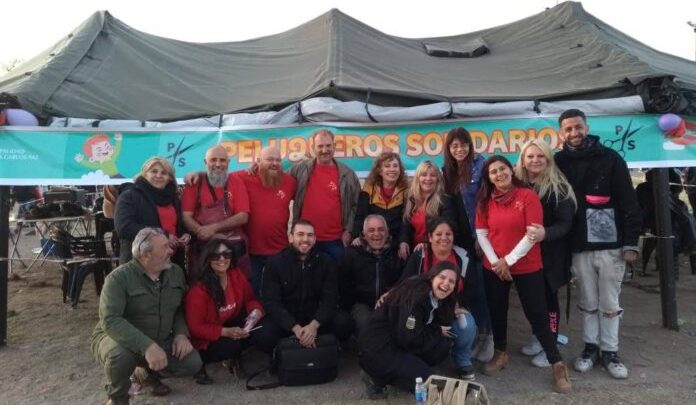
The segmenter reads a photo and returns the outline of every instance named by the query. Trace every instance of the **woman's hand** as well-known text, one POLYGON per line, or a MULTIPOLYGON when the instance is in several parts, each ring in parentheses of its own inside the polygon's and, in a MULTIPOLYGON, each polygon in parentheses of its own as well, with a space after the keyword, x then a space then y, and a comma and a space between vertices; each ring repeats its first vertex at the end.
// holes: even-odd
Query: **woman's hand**
POLYGON ((409 255, 410 251, 408 243, 404 242, 401 242, 399 246, 399 250, 398 255, 402 260, 407 260, 409 255))
POLYGON ((527 230, 526 235, 530 242, 535 243, 539 243, 543 241, 545 237, 545 228, 539 224, 534 223, 531 225, 526 227, 527 230))
POLYGON ((494 264, 492 269, 497 276, 498 276, 500 280, 505 281, 513 281, 511 276, 508 265, 504 258, 502 258, 494 264))
POLYGON ((415 246, 413 251, 416 252, 420 252, 424 250, 425 244, 421 242, 422 243, 419 243, 415 246))
POLYGON ((190 242, 191 238, 190 234, 186 233, 177 239, 179 246, 183 247, 187 245, 190 242))
POLYGON ((380 296, 375 305, 375 310, 379 308, 384 302, 384 301, 389 294, 389 291, 386 292, 380 296))
POLYGON ((250 335, 250 334, 243 329, 239 327, 226 327, 222 329, 222 333, 221 334, 226 337, 230 338, 234 340, 238 340, 246 338, 250 335))
POLYGON ((179 244, 178 239, 175 235, 171 234, 169 234, 168 237, 168 243, 170 248, 174 250, 175 250, 178 248, 179 244))

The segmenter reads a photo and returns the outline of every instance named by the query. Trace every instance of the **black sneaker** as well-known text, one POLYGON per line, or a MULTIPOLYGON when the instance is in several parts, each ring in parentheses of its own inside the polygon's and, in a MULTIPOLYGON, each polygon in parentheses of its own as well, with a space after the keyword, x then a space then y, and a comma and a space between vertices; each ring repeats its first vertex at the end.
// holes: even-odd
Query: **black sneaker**
POLYGON ((596 344, 586 343, 583 351, 580 357, 577 358, 574 363, 574 369, 579 372, 583 373, 588 371, 592 369, 597 362, 599 358, 599 348, 596 344))
POLYGON ((368 374, 361 370, 360 373, 361 379, 365 386, 365 393, 366 397, 370 400, 375 400, 384 399, 387 397, 387 393, 385 387, 378 386, 372 379, 368 374))
POLYGON ((617 353, 615 352, 608 352, 602 351, 602 365, 613 378, 618 379, 626 379, 628 376, 628 371, 625 365, 621 361, 617 353))
POLYGON ((214 382, 212 378, 208 376, 204 366, 193 376, 194 378, 196 383, 200 385, 210 385, 214 382))
POLYGON ((473 381, 475 378, 475 370, 473 365, 467 365, 469 366, 465 366, 459 367, 457 371, 460 379, 465 380, 473 381))

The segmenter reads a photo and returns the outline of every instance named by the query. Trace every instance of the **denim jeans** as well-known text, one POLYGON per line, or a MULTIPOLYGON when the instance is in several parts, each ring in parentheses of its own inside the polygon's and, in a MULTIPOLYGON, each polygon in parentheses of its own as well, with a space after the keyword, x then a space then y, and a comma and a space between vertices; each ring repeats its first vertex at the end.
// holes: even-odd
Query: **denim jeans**
POLYGON ((319 250, 329 255, 338 263, 342 260, 343 256, 344 256, 345 248, 341 239, 336 240, 328 241, 317 241, 315 247, 319 250))
POLYGON ((458 367, 468 366, 472 365, 471 355, 476 339, 477 329, 474 317, 469 313, 465 313, 466 327, 462 330, 457 319, 453 322, 451 332, 457 336, 454 340, 454 344, 452 348, 451 355, 454 362, 458 367))

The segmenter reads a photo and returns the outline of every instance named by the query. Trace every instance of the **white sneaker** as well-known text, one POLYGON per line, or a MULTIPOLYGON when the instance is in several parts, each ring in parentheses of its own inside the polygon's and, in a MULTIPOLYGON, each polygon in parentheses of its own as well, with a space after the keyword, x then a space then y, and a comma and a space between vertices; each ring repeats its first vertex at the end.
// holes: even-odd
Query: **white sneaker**
POLYGON ((494 352, 494 343, 492 335, 486 335, 481 346, 476 358, 479 361, 485 363, 489 362, 493 358, 494 352))
POLYGON ((626 379, 628 376, 628 371, 626 367, 615 352, 602 352, 602 362, 604 367, 613 378, 618 379, 626 379))
POLYGON ((531 363, 536 367, 543 368, 547 368, 551 366, 547 359, 545 352, 542 351, 536 355, 532 358, 531 363))
POLYGON ((521 353, 527 356, 535 356, 542 352, 543 352, 543 348, 540 343, 536 337, 532 336, 532 338, 529 343, 521 348, 521 353))
POLYGON ((588 371, 592 369, 599 358, 599 349, 596 345, 590 344, 586 344, 581 356, 576 359, 574 363, 574 367, 576 371, 583 373, 588 371))

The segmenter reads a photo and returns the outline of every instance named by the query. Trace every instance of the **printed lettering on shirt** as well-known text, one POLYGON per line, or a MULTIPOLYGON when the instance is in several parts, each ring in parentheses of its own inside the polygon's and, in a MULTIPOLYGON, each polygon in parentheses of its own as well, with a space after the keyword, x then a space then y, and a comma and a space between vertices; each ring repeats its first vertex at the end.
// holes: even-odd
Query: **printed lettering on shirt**
POLYGON ((286 198, 286 193, 282 190, 278 190, 277 194, 276 192, 277 197, 281 200, 285 200, 286 198))
POLYGON ((236 303, 231 303, 233 304, 229 304, 220 308, 219 311, 221 313, 232 311, 236 308, 236 303))
POLYGON ((515 204, 515 209, 522 212, 523 210, 524 212, 524 203, 521 201, 516 201, 515 204))

